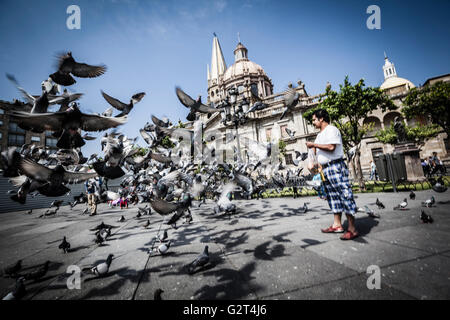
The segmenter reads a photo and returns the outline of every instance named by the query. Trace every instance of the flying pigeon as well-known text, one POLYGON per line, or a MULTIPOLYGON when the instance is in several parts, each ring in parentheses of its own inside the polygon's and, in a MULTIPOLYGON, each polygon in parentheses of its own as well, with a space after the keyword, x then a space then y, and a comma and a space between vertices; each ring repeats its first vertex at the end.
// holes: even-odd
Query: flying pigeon
POLYGON ((184 106, 190 109, 190 112, 186 119, 189 121, 194 121, 195 119, 195 113, 199 112, 202 113, 211 113, 220 112, 220 109, 212 108, 206 105, 201 102, 201 96, 196 100, 193 99, 188 95, 180 88, 176 86, 176 93, 179 100, 184 106))
POLYGON ((245 114, 247 114, 251 112, 263 110, 268 107, 267 106, 267 105, 261 102, 262 101, 257 101, 254 105, 249 108, 245 114))
POLYGON ((284 104, 286 108, 285 109, 283 112, 283 113, 280 118, 280 120, 282 120, 286 114, 290 111, 297 105, 299 98, 299 94, 296 90, 291 87, 290 85, 284 96, 284 104))
POLYGON ((294 138, 296 131, 291 131, 290 129, 286 128, 285 130, 288 135, 290 139, 290 140, 294 140, 294 138))
POLYGON ((47 130, 58 132, 58 138, 57 147, 61 149, 70 149, 82 147, 85 143, 79 132, 79 128, 86 131, 102 131, 122 125, 127 122, 127 116, 119 117, 104 117, 99 115, 82 113, 75 101, 65 112, 45 113, 32 114, 23 112, 13 112, 12 114, 22 128, 34 132, 41 133, 47 130))
POLYGON ((90 78, 97 77, 105 73, 107 69, 105 65, 98 66, 94 66, 83 63, 76 62, 72 56, 72 52, 68 52, 65 54, 60 54, 58 58, 58 71, 50 75, 50 78, 56 83, 64 86, 68 86, 72 85, 77 82, 71 75, 71 74, 77 77, 86 78, 90 78))
POLYGON ((120 117, 129 114, 129 113, 133 108, 136 103, 140 102, 145 95, 145 92, 141 92, 133 95, 130 100, 129 104, 126 104, 117 99, 114 98, 101 91, 104 98, 110 105, 120 111, 122 112, 115 117, 120 117))
POLYGON ((64 201, 62 200, 55 200, 51 203, 50 208, 53 207, 58 207, 58 208, 62 205, 64 201))

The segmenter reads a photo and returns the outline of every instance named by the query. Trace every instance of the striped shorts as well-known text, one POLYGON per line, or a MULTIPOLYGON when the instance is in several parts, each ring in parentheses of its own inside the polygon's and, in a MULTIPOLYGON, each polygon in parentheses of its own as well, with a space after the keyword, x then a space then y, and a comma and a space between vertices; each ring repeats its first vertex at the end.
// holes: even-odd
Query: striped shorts
POLYGON ((325 189, 328 203, 333 213, 345 213, 354 216, 357 211, 356 203, 355 203, 351 186, 349 180, 349 172, 344 160, 330 165, 323 170, 325 176, 327 181, 324 182, 325 189))

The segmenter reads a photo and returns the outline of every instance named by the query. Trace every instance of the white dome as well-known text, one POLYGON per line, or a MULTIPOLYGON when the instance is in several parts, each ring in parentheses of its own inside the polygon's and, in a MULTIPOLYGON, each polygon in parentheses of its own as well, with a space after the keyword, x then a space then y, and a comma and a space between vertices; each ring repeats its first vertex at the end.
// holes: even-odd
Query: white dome
POLYGON ((408 86, 409 84, 409 89, 414 88, 415 86, 412 82, 406 79, 398 77, 389 77, 391 78, 387 78, 380 87, 381 90, 384 90, 407 84, 408 86))
POLYGON ((227 68, 227 69, 223 76, 223 81, 225 82, 233 77, 241 76, 242 75, 246 73, 266 75, 262 67, 259 65, 251 61, 246 59, 242 59, 234 63, 234 64, 227 68))

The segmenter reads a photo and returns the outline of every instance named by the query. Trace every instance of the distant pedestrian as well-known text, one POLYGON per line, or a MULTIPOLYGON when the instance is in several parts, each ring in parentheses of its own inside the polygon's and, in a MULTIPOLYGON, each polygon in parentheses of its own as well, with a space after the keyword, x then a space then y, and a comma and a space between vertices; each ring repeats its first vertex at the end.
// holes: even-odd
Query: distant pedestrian
POLYGON ((373 180, 379 180, 377 172, 377 169, 375 164, 373 160, 370 163, 371 169, 370 174, 370 178, 368 179, 373 180))
POLYGON ((97 211, 97 206, 96 201, 97 201, 96 197, 96 193, 98 193, 99 192, 98 187, 99 189, 98 184, 96 180, 94 179, 90 179, 86 181, 85 185, 85 189, 87 194, 88 202, 88 208, 89 206, 91 212, 90 216, 96 215, 97 211))
POLYGON ((321 230, 325 233, 344 233, 341 221, 342 212, 345 212, 348 223, 348 228, 346 233, 339 239, 344 240, 351 240, 358 236, 355 226, 355 215, 357 209, 348 175, 349 171, 343 159, 344 156, 341 133, 335 126, 329 124, 330 120, 328 112, 323 109, 317 109, 312 116, 314 126, 321 130, 317 136, 315 142, 307 142, 306 146, 313 149, 316 154, 325 188, 327 198, 330 208, 334 215, 334 224, 326 229, 321 230))

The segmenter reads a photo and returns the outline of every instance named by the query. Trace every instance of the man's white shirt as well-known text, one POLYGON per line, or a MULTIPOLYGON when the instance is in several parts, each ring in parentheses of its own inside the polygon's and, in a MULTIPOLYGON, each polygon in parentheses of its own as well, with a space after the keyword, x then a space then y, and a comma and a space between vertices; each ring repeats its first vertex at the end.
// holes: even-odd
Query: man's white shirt
POLYGON ((331 161, 336 159, 343 158, 344 155, 343 150, 341 133, 335 126, 331 125, 327 125, 325 129, 318 134, 315 140, 315 144, 335 144, 336 146, 333 152, 322 150, 316 147, 316 154, 318 162, 322 165, 326 164, 331 161))

